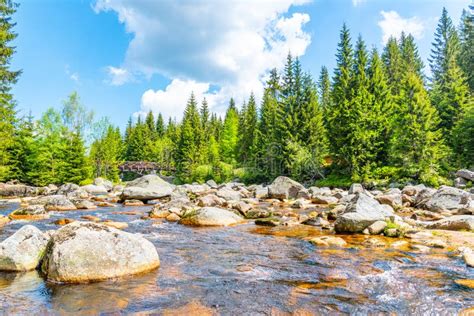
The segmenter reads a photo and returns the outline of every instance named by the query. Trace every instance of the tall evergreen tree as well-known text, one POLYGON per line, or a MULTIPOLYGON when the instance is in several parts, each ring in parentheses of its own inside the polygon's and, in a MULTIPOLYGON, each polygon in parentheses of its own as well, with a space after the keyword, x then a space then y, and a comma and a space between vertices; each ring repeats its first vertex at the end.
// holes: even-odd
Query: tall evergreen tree
POLYGON ((451 130, 460 115, 468 105, 469 101, 469 88, 463 73, 458 63, 459 47, 459 39, 455 28, 445 8, 443 10, 435 35, 431 57, 430 64, 432 71, 432 85, 431 98, 440 115, 440 127, 449 141, 451 141, 450 136, 451 130))
POLYGON ((161 138, 164 136, 165 132, 165 126, 163 117, 161 113, 159 113, 158 116, 156 124, 156 130, 157 136, 161 138))
POLYGON ((12 87, 17 81, 21 71, 11 70, 10 65, 12 57, 15 52, 15 47, 11 45, 12 41, 16 38, 17 34, 13 30, 15 24, 12 20, 12 15, 16 12, 17 4, 9 0, 2 0, 0 3, 0 79, 0 166, 0 181, 10 179, 12 175, 10 168, 11 150, 14 144, 15 127, 17 122, 14 98, 10 92, 12 87))
POLYGON ((323 115, 325 122, 326 127, 327 125, 327 121, 326 119, 331 107, 331 84, 328 70, 324 65, 321 69, 320 75, 318 83, 319 97, 321 107, 324 115, 323 115))
POLYGON ((257 118, 257 108, 254 95, 255 94, 251 93, 248 103, 245 108, 242 112, 241 131, 240 135, 239 154, 240 162, 244 164, 244 165, 253 164, 255 157, 256 159, 257 141, 258 143, 257 134, 258 123, 257 118))
POLYGON ((351 75, 353 68, 354 60, 350 34, 349 30, 345 24, 340 33, 340 39, 338 46, 336 57, 337 66, 336 67, 333 81, 332 96, 333 103, 331 109, 328 114, 328 134, 333 160, 338 164, 348 166, 350 162, 348 158, 350 154, 349 148, 345 146, 350 143, 350 138, 351 128, 348 123, 350 121, 351 111, 352 90, 351 87, 352 82, 351 75))
POLYGON ((229 164, 236 164, 237 152, 238 137, 238 133, 239 117, 237 109, 235 105, 235 101, 231 98, 226 114, 220 139, 220 151, 219 149, 221 160, 229 164))
POLYGON ((395 37, 390 37, 386 45, 382 54, 382 58, 387 76, 388 83, 392 93, 392 95, 397 95, 400 93, 402 77, 403 77, 403 71, 402 66, 403 62, 401 54, 400 47, 395 37))
POLYGON ((474 5, 470 5, 468 10, 463 10, 461 19, 460 36, 460 53, 458 59, 459 64, 465 75, 470 88, 471 95, 474 94, 474 5))
POLYGON ((423 70, 424 66, 423 62, 419 54, 418 49, 413 36, 411 34, 407 35, 403 31, 400 40, 400 50, 402 63, 401 64, 401 68, 402 74, 406 74, 409 72, 415 72, 415 74, 423 80, 424 76, 423 70))

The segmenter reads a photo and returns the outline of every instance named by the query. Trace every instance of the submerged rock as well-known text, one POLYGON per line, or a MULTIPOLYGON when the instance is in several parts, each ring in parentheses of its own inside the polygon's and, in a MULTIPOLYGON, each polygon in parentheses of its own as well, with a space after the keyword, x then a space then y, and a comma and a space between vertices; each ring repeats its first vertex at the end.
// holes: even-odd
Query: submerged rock
POLYGON ((277 226, 282 225, 282 223, 281 219, 274 217, 270 217, 268 218, 260 218, 255 220, 255 224, 257 225, 264 226, 277 226))
POLYGON ((341 237, 329 236, 323 236, 321 237, 316 237, 309 239, 310 240, 308 241, 317 246, 329 247, 330 246, 343 247, 347 244, 344 239, 340 238, 341 237))
POLYGON ((89 222, 75 222, 59 229, 53 236, 48 244, 41 269, 49 281, 75 283, 97 281, 150 271, 160 266, 159 256, 153 244, 138 234, 133 234, 100 224, 89 222))
POLYGON ((35 269, 38 266, 46 248, 48 241, 47 237, 36 227, 30 225, 26 225, 22 227, 11 236, 0 243, 0 270, 7 271, 26 271, 35 269))
POLYGON ((274 198, 282 200, 285 199, 293 199, 297 198, 299 191, 305 189, 303 185, 287 177, 279 176, 273 182, 268 188, 268 193, 270 198, 274 198))
POLYGON ((335 231, 340 232, 361 233, 370 225, 377 221, 384 221, 386 217, 393 215, 393 212, 385 208, 376 200, 364 193, 357 193, 355 198, 347 205, 343 214, 338 217, 335 223, 335 231))
POLYGON ((123 200, 132 199, 141 200, 143 201, 161 198, 169 196, 173 193, 174 186, 164 180, 156 175, 147 175, 130 182, 129 182, 123 191, 121 196, 123 200))
POLYGON ((182 217, 179 222, 180 224, 196 226, 226 226, 236 224, 243 222, 243 218, 232 212, 224 209, 213 207, 204 207, 197 210, 191 212, 182 217))
POLYGON ((49 218, 49 215, 45 209, 42 205, 30 205, 26 206, 16 210, 9 214, 9 218, 13 220, 38 220, 45 219, 49 218))

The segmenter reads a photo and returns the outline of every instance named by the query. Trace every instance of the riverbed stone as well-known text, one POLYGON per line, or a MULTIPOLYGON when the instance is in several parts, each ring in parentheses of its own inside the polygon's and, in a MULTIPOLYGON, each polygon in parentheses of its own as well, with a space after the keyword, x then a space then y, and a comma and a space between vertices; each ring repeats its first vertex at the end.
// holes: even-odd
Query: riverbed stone
POLYGON ((144 201, 166 197, 171 195, 173 191, 174 186, 164 180, 157 175, 146 175, 128 183, 124 189, 121 196, 122 200, 133 199, 144 201))
POLYGON ((254 193, 254 197, 258 199, 264 199, 268 198, 268 187, 266 187, 259 185, 260 186, 256 186, 254 193))
POLYGON ((269 217, 267 218, 260 218, 255 220, 255 224, 261 226, 271 226, 271 227, 283 225, 281 219, 274 217, 269 217))
POLYGON ((145 205, 143 201, 135 199, 130 199, 132 200, 125 200, 123 204, 125 206, 143 206, 145 205))
POLYGON ((132 234, 101 224, 89 222, 75 222, 59 229, 52 237, 48 245, 41 269, 49 281, 58 282, 77 283, 97 281, 150 271, 157 268, 160 264, 159 257, 154 245, 139 234, 132 234))
POLYGON ((75 205, 77 209, 96 209, 97 207, 94 203, 88 200, 81 199, 79 200, 74 200, 72 201, 74 205, 75 205))
POLYGON ((333 196, 327 195, 318 194, 312 196, 312 202, 316 204, 321 204, 325 205, 336 204, 339 202, 339 199, 333 196))
POLYGON ((100 185, 89 184, 89 185, 82 186, 81 188, 91 194, 106 194, 108 191, 104 186, 100 185))
POLYGON ((385 221, 376 221, 367 228, 370 234, 375 235, 381 234, 384 230, 387 225, 387 222, 385 221))
POLYGON ((365 190, 362 184, 357 183, 353 183, 350 187, 348 194, 365 193, 365 190))
POLYGON ((9 214, 9 218, 13 220, 40 220, 49 218, 49 215, 45 209, 43 205, 27 205, 16 210, 9 214))
POLYGON ((39 264, 45 251, 48 240, 44 234, 37 228, 31 225, 25 225, 18 230, 11 236, 0 243, 0 270, 7 271, 26 271, 35 269, 39 264))
POLYGON ((454 230, 454 231, 465 230, 470 231, 474 230, 474 215, 454 215, 449 217, 429 223, 425 228, 431 229, 454 230))
POLYGON ((460 177, 468 181, 474 182, 474 171, 473 171, 466 169, 461 169, 456 172, 456 176, 459 177, 460 177))
POLYGON ((207 195, 200 197, 199 198, 197 201, 197 205, 201 207, 212 206, 219 206, 224 204, 225 200, 219 197, 214 194, 207 194, 207 195))
POLYGON ((114 189, 113 183, 109 180, 99 177, 97 178, 95 178, 93 184, 97 186, 101 186, 105 188, 108 191, 112 191, 113 187, 114 189))
POLYGON ((378 201, 364 193, 357 193, 355 198, 347 205, 343 214, 338 217, 335 223, 335 229, 337 232, 360 233, 369 226, 377 221, 384 221, 386 217, 393 215, 391 211, 382 206, 378 201))
POLYGON ((303 189, 305 189, 303 185, 287 177, 283 176, 278 176, 272 183, 268 188, 269 192, 269 197, 279 199, 281 200, 286 199, 293 199, 297 198, 298 192, 303 189))
POLYGON ((242 194, 238 191, 236 191, 229 187, 225 186, 218 190, 217 189, 216 195, 221 198, 227 201, 237 201, 241 200, 242 196, 242 194))
POLYGON ((466 209, 470 207, 471 198, 469 193, 463 190, 457 188, 446 186, 442 186, 435 192, 425 204, 427 208, 431 211, 437 212, 446 211, 453 211, 462 209, 466 209))
POLYGON ((223 209, 215 207, 204 207, 197 210, 193 211, 186 215, 180 220, 180 224, 195 226, 227 226, 243 222, 243 218, 239 216, 233 212, 223 209))
POLYGON ((332 236, 323 236, 319 237, 316 237, 309 239, 309 242, 316 246, 329 247, 333 246, 338 247, 343 247, 347 245, 347 244, 344 239, 340 237, 332 236))
POLYGON ((23 197, 34 196, 40 193, 38 188, 22 184, 18 184, 0 183, 0 197, 23 197))
POLYGON ((383 193, 376 196, 377 197, 374 198, 382 204, 390 205, 393 208, 398 208, 402 206, 403 205, 402 194, 400 190, 398 189, 391 189, 389 192, 383 193))

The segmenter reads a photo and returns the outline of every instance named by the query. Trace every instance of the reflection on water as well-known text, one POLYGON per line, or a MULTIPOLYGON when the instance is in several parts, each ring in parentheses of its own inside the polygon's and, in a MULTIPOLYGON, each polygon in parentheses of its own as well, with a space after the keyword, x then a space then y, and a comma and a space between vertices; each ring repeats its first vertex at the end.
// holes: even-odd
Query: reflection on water
MULTIPOLYGON (((428 254, 413 253, 406 249, 393 249, 388 246, 393 240, 381 238, 386 247, 369 248, 361 247, 366 236, 342 236, 350 246, 344 249, 318 248, 301 239, 326 233, 310 226, 280 227, 257 227, 251 223, 227 228, 193 228, 165 222, 139 219, 150 208, 116 207, 96 210, 53 213, 50 219, 32 223, 43 230, 56 229, 55 220, 66 217, 78 220, 85 215, 129 223, 128 231, 142 234, 154 243, 160 255, 161 266, 158 270, 142 275, 90 284, 68 285, 46 283, 36 271, 25 273, 0 273, 0 305, 3 314, 79 314, 84 315, 128 313, 143 315, 207 315, 230 314, 275 315, 306 315, 336 313, 376 313, 387 312, 407 314, 454 314, 463 310, 468 311, 474 304, 472 289, 455 283, 457 279, 474 279, 474 270, 470 269, 457 257, 438 249, 428 254)), ((16 221, 0 229, 1 241, 27 222, 16 221)), ((7 214, 14 206, 0 210, 0 214, 7 214)))

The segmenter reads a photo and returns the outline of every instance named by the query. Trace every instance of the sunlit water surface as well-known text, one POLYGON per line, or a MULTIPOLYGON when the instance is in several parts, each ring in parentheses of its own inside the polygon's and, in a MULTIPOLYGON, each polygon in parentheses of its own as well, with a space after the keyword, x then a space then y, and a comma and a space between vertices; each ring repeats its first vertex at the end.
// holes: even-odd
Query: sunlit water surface
MULTIPOLYGON (((455 284, 455 279, 474 279, 474 269, 468 269, 460 258, 443 250, 434 250, 427 255, 387 248, 367 249, 360 247, 363 236, 342 236, 352 246, 346 249, 319 249, 300 238, 321 235, 321 230, 308 226, 270 228, 256 226, 252 223, 226 228, 195 228, 161 221, 140 219, 151 207, 118 207, 89 211, 53 212, 50 219, 34 222, 16 221, 0 229, 0 240, 5 239, 26 223, 35 225, 42 230, 59 228, 52 222, 63 217, 78 219, 83 215, 92 215, 116 221, 129 222, 129 227, 125 231, 142 234, 154 243, 160 256, 161 266, 158 270, 142 275, 96 283, 75 285, 47 283, 36 271, 24 273, 0 273, 0 314, 133 314, 163 314, 280 315, 291 314, 300 315, 349 313, 358 314, 393 312, 401 314, 457 314, 474 306, 474 290, 455 284), (137 210, 137 215, 126 215, 115 212, 137 210)), ((18 206, 10 204, 0 210, 0 214, 6 215, 18 206)))

